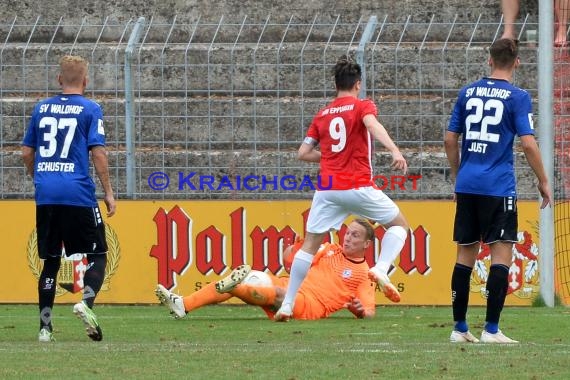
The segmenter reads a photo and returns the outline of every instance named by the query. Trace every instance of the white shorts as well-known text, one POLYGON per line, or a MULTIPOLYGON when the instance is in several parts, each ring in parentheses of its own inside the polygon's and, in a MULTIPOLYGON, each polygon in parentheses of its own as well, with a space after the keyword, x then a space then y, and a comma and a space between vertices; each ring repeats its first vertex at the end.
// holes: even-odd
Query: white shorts
POLYGON ((316 191, 314 195, 307 222, 307 232, 318 234, 327 232, 332 229, 338 230, 349 215, 354 214, 364 218, 372 220, 383 225, 389 223, 395 219, 400 212, 398 206, 382 191, 371 186, 356 189, 316 191))

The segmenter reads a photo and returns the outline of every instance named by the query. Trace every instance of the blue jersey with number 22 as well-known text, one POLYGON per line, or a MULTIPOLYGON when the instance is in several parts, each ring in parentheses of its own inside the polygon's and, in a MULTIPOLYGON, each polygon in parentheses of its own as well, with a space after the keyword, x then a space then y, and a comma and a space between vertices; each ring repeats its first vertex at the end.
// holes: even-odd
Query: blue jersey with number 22
POLYGON ((34 108, 28 128, 23 141, 23 145, 35 148, 34 178, 36 203, 40 205, 53 204, 92 207, 97 205, 95 194, 95 185, 89 173, 89 149, 94 146, 105 145, 102 110, 98 104, 80 95, 61 94, 38 103, 34 108))
POLYGON ((516 196, 516 183, 513 160, 513 142, 516 135, 520 136, 534 134, 532 114, 532 105, 530 95, 525 91, 511 84, 505 80, 483 78, 461 89, 450 120, 448 131, 462 134, 461 160, 456 180, 455 193, 463 193, 496 196, 516 196))

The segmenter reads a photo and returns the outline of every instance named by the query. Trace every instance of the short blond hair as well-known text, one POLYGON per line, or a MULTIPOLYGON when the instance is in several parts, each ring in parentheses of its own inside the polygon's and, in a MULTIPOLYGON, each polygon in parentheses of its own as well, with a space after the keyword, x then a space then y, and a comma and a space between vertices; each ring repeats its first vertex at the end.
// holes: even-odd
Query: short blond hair
POLYGON ((357 218, 352 221, 355 222, 362 226, 365 230, 365 234, 366 240, 373 240, 375 236, 375 234, 374 229, 372 225, 368 220, 361 218, 357 218))
POLYGON ((59 62, 60 70, 60 74, 62 83, 66 85, 78 85, 82 83, 84 79, 87 75, 89 62, 81 56, 66 55, 61 58, 59 62))

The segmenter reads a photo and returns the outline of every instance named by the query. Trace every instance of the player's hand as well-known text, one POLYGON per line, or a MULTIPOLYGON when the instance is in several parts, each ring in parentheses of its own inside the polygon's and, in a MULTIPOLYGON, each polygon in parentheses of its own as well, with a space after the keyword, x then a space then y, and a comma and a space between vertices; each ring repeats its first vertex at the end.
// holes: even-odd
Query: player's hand
POLYGON ((393 170, 397 170, 402 171, 404 175, 405 174, 407 173, 407 163, 405 159, 399 150, 396 150, 392 152, 392 158, 391 169, 393 170))
POLYGON ((537 187, 543 199, 540 208, 543 209, 548 205, 552 205, 552 195, 549 184, 547 183, 538 183, 537 187))
POLYGON ((106 194, 104 197, 104 202, 106 206, 107 210, 107 217, 110 217, 114 215, 116 211, 116 203, 113 195, 111 194, 106 194))
POLYGON ((363 318, 364 316, 365 311, 364 307, 359 299, 355 297, 352 297, 351 301, 345 305, 346 308, 358 318, 363 318))

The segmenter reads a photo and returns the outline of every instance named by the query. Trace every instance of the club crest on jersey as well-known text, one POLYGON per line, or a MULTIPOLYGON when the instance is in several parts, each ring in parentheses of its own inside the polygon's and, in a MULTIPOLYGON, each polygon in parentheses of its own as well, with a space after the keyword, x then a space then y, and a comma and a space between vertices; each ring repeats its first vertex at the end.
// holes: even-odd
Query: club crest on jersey
POLYGON ((352 270, 350 269, 344 269, 342 273, 342 277, 345 279, 350 278, 352 274, 352 270))

